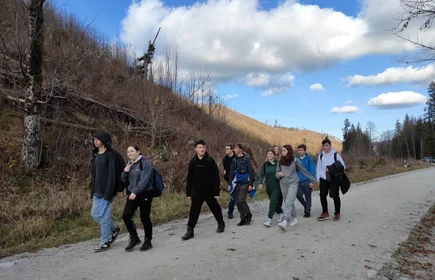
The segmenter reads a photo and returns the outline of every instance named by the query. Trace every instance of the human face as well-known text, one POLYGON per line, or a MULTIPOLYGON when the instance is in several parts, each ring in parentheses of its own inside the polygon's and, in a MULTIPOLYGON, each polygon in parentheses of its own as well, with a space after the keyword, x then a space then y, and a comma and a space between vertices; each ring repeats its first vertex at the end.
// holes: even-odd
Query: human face
POLYGON ((279 155, 279 147, 276 146, 274 147, 275 155, 279 155))
POLYGON ((230 146, 226 146, 225 148, 225 152, 227 156, 228 155, 232 153, 233 151, 230 146))
POLYGON ((331 151, 331 147, 329 143, 326 143, 322 145, 322 148, 325 153, 329 153, 331 151))
POLYGON ((99 139, 95 138, 94 139, 94 146, 97 148, 103 147, 104 145, 99 139))
POLYGON ((284 147, 281 149, 281 153, 284 158, 288 153, 288 150, 284 147))
POLYGON ((236 146, 234 148, 234 152, 237 156, 241 155, 242 151, 242 149, 240 147, 236 146))
POLYGON ((205 154, 206 150, 206 146, 201 144, 198 144, 195 148, 195 150, 197 154, 199 157, 203 157, 205 154))
POLYGON ((136 161, 140 154, 140 151, 136 150, 134 147, 130 146, 131 147, 128 147, 127 151, 127 155, 128 159, 134 161, 132 162, 136 161))
POLYGON ((300 156, 300 157, 304 157, 305 155, 305 150, 302 148, 298 148, 298 152, 300 156))
POLYGON ((269 161, 273 161, 275 157, 275 155, 272 151, 268 151, 270 152, 267 152, 267 158, 269 161))

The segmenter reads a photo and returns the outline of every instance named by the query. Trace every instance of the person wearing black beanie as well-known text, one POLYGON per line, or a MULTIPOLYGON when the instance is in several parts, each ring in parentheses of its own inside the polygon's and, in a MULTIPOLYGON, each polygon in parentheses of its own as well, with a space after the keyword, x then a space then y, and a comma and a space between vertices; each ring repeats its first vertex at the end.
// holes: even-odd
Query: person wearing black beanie
POLYGON ((117 160, 115 154, 116 151, 113 150, 111 137, 106 131, 101 131, 94 134, 94 147, 92 161, 92 174, 90 196, 93 200, 91 214, 92 218, 100 225, 101 233, 101 245, 93 249, 96 252, 108 250, 119 234, 121 230, 112 219, 111 216, 112 205, 113 199, 117 192, 116 187, 116 183, 118 174, 117 160))

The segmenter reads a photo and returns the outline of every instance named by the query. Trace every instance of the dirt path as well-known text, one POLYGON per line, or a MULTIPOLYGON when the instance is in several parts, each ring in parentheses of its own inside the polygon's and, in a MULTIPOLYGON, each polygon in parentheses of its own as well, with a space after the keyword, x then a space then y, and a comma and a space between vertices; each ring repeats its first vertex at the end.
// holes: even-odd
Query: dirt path
MULTIPOLYGON (((195 230, 195 239, 183 242, 179 238, 185 231, 187 219, 179 220, 155 228, 153 244, 154 248, 147 252, 136 251, 128 253, 124 251, 128 238, 125 231, 108 252, 94 253, 92 249, 99 241, 94 240, 43 250, 33 254, 22 254, 0 260, 0 279, 178 279, 356 279, 369 279, 376 276, 376 271, 389 261, 398 244, 406 240, 410 231, 431 206, 435 203, 435 190, 434 186, 435 168, 428 168, 403 174, 391 176, 365 183, 353 185, 348 194, 342 197, 342 219, 338 222, 331 221, 319 222, 314 218, 321 212, 318 192, 313 193, 313 218, 307 219, 299 218, 300 223, 284 232, 279 229, 275 218, 271 229, 263 226, 267 211, 268 201, 257 202, 250 205, 254 217, 251 226, 236 227, 238 219, 228 220, 225 233, 216 234, 216 221, 209 215, 201 215, 200 220, 195 230)), ((297 202, 298 215, 303 212, 301 205, 297 202)), ((329 198, 330 212, 333 212, 333 203, 329 198)))

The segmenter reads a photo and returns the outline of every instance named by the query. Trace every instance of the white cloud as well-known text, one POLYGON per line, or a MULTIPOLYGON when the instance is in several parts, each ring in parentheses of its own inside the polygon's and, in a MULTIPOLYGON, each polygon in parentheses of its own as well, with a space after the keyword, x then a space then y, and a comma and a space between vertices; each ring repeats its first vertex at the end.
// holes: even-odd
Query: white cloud
POLYGON ((384 85, 389 85, 397 83, 405 83, 405 82, 421 84, 427 84, 434 79, 435 75, 435 65, 429 65, 419 68, 413 68, 412 66, 406 67, 402 67, 388 68, 383 72, 376 75, 364 76, 359 75, 351 76, 347 76, 348 85, 349 87, 363 85, 375 86, 384 85))
POLYGON ((372 98, 368 101, 368 105, 371 106, 377 107, 377 109, 392 109, 412 107, 426 102, 427 98, 426 96, 415 92, 409 91, 402 91, 400 92, 393 92, 383 93, 376 97, 372 98))
POLYGON ((354 102, 350 100, 348 100, 344 102, 346 103, 344 104, 353 104, 354 102))
POLYGON ((250 86, 258 88, 263 91, 262 96, 275 96, 284 92, 292 88, 294 81, 295 77, 291 73, 287 73, 283 75, 279 75, 275 74, 273 75, 266 73, 250 73, 241 81, 250 86))
POLYGON ((323 91, 326 89, 319 83, 315 83, 317 84, 313 84, 308 88, 312 91, 323 91))
POLYGON ((331 109, 331 113, 356 113, 361 111, 358 107, 354 106, 345 106, 341 107, 334 107, 331 109))
MULTIPOLYGON (((160 0, 137 0, 132 2, 122 23, 121 38, 124 43, 132 45, 142 53, 148 46, 148 39, 153 39, 158 28, 162 28, 156 43, 156 55, 162 54, 163 46, 176 43, 185 65, 197 69, 209 69, 214 80, 227 81, 234 79, 243 79, 250 73, 262 73, 279 76, 289 72, 314 70, 329 67, 341 61, 352 59, 369 54, 398 54, 413 48, 410 44, 395 36, 389 31, 396 23, 393 16, 400 12, 401 8, 398 0, 361 0, 361 11, 355 18, 329 8, 323 9, 315 5, 306 5, 294 0, 279 1, 276 7, 269 10, 260 10, 261 5, 258 0, 219 0, 198 2, 190 6, 168 7, 160 0)), ((423 33, 421 39, 434 40, 435 29, 423 33)), ((416 29, 409 26, 410 32, 416 29)), ((277 87, 275 91, 285 90, 277 87)), ((274 90, 267 93, 273 94, 274 90)))
POLYGON ((224 96, 221 98, 225 101, 229 101, 227 100, 233 99, 238 97, 238 94, 229 94, 224 96))

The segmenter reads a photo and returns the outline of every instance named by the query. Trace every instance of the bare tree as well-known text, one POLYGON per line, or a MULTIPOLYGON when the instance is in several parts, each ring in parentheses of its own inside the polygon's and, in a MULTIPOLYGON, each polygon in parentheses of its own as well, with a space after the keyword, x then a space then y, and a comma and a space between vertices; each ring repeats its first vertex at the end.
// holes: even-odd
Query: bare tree
POLYGON ((31 0, 29 8, 29 34, 30 46, 28 56, 28 61, 26 77, 28 81, 28 85, 24 102, 24 112, 25 110, 24 122, 23 159, 27 168, 35 168, 39 166, 41 149, 41 104, 43 89, 43 75, 42 71, 43 59, 44 29, 44 16, 43 7, 45 0, 31 0))
POLYGON ((426 43, 416 40, 411 39, 409 36, 405 37, 402 34, 409 26, 412 22, 417 21, 422 21, 420 27, 420 31, 425 31, 431 28, 435 17, 435 2, 432 0, 399 0, 401 5, 404 11, 396 17, 397 23, 396 27, 393 30, 394 34, 403 39, 424 50, 420 57, 411 62, 435 62, 435 46, 426 44, 426 43))

